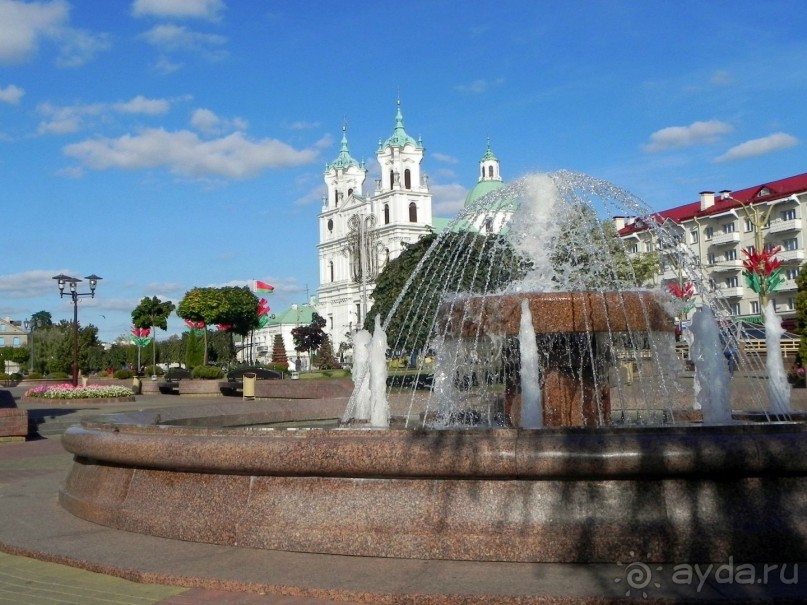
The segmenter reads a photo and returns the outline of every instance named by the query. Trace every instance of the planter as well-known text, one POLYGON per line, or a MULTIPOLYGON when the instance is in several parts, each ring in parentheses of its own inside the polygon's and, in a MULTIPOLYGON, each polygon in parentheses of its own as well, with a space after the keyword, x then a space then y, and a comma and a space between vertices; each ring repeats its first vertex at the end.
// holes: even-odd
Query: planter
POLYGON ((0 439, 5 440, 24 440, 28 433, 28 414, 27 410, 16 408, 0 408, 0 439))

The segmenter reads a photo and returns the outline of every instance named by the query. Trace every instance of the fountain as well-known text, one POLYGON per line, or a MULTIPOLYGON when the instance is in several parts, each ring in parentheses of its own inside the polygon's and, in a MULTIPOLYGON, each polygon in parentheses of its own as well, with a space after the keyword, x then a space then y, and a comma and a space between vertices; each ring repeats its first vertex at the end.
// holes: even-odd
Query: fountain
MULTIPOLYGON (((525 178, 478 201, 432 244, 391 310, 359 339, 366 352, 351 400, 256 403, 112 415, 69 428, 62 440, 76 458, 59 497, 63 507, 82 518, 113 527, 173 538, 266 549, 381 557, 527 562, 680 561, 795 561, 807 559, 807 511, 805 426, 795 422, 737 423, 726 415, 726 400, 713 415, 705 394, 719 368, 698 363, 695 369, 704 409, 702 417, 690 392, 679 385, 680 364, 674 352, 674 301, 655 291, 638 289, 636 275, 601 217, 650 214, 640 201, 609 183, 566 172, 525 178), (383 350, 417 357, 415 372, 434 374, 433 389, 382 392, 387 363, 378 363, 383 350), (249 423, 340 417, 350 422, 339 428, 255 428, 249 423), (486 225, 503 225, 497 234, 479 235, 486 225)), ((697 284, 706 308, 717 309, 718 321, 703 312, 706 333, 731 340, 731 331, 720 323, 720 302, 669 232, 648 221, 658 244, 677 255, 681 274, 697 284)), ((694 347, 713 360, 716 344, 696 333, 694 347)), ((755 368, 752 356, 742 356, 740 367, 755 368)), ((755 404, 764 408, 764 385, 755 404)))

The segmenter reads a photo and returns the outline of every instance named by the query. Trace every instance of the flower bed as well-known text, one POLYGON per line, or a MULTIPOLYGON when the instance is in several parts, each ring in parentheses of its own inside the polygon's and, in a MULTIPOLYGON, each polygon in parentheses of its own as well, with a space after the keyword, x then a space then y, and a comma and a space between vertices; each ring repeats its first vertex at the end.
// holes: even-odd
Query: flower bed
POLYGON ((74 387, 70 384, 61 384, 57 385, 45 385, 32 388, 25 392, 24 396, 30 398, 67 401, 82 400, 117 400, 129 398, 134 401, 134 394, 131 389, 116 385, 100 385, 96 384, 74 387))

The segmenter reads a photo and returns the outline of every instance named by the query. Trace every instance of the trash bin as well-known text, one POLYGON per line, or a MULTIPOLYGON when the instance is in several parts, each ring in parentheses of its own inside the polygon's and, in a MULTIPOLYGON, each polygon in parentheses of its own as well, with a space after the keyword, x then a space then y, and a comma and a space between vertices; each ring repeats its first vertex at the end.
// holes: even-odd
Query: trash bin
POLYGON ((243 378, 243 399, 255 399, 255 395, 256 373, 244 373, 243 378))
POLYGON ((299 378, 299 372, 295 371, 292 371, 291 374, 291 379, 294 380, 298 380, 299 378))
POLYGON ((142 385, 139 377, 135 376, 134 378, 133 376, 133 384, 132 388, 133 394, 137 395, 141 394, 142 385))

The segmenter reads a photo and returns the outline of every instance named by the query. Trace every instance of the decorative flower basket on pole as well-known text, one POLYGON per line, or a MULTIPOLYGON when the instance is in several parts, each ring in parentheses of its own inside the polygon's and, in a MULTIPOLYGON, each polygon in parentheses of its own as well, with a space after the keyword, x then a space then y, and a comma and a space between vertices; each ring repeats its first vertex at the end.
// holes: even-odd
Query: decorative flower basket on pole
POLYGON ((769 299, 771 294, 776 291, 783 282, 782 271, 782 260, 775 258, 776 254, 782 250, 781 246, 750 250, 741 249, 746 258, 743 262, 744 269, 743 273, 746 283, 759 297, 760 314, 769 299))
POLYGON ((133 326, 131 330, 132 335, 130 338, 132 343, 136 345, 138 349, 137 367, 137 371, 139 374, 141 367, 141 349, 146 346, 151 342, 150 333, 150 328, 140 328, 133 326))

